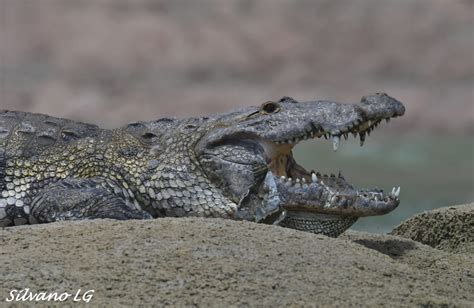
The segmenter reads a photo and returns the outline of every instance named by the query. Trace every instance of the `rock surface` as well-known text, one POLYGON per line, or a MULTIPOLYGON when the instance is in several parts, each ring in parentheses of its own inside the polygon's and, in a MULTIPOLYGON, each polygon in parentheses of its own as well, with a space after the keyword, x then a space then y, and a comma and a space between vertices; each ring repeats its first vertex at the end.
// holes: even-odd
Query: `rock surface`
POLYGON ((466 307, 474 306, 474 283, 473 254, 468 252, 456 253, 439 250, 411 240, 391 235, 378 235, 356 232, 349 232, 337 239, 297 231, 274 226, 218 219, 182 219, 166 218, 148 221, 121 221, 103 220, 57 223, 0 229, 0 301, 5 301, 11 290, 28 288, 33 292, 46 291, 75 293, 78 289, 95 291, 92 303, 96 305, 141 305, 160 304, 183 305, 297 305, 310 304, 341 306, 352 304, 367 306, 433 306, 444 305, 466 307))
POLYGON ((450 252, 466 252, 474 254, 474 203, 462 205, 446 207, 422 213, 414 216, 403 222, 392 231, 391 234, 411 239, 415 241, 423 243, 432 247, 450 252))

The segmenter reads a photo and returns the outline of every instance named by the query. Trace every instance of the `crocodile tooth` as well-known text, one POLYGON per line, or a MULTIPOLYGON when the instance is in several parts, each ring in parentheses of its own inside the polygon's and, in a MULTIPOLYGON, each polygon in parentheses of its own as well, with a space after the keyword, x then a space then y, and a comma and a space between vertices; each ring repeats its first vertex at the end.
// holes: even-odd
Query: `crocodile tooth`
POLYGON ((391 194, 394 195, 396 190, 395 186, 394 188, 392 188, 391 194))
POLYGON ((311 174, 312 182, 316 182, 317 181, 317 177, 315 173, 313 173, 311 174))
POLYGON ((365 141, 365 134, 366 133, 362 132, 359 134, 360 138, 360 145, 363 146, 365 141))
POLYGON ((348 140, 348 133, 344 133, 344 136, 345 140, 348 140))
POLYGON ((298 177, 296 180, 296 183, 299 183, 300 181, 300 179, 298 177))
POLYGON ((333 142, 333 150, 336 151, 337 151, 339 146, 340 138, 339 136, 332 136, 333 142))
POLYGON ((287 178, 285 176, 281 176, 281 179, 284 180, 287 178))
POLYGON ((306 179, 304 178, 301 179, 303 183, 306 183, 306 179))
POLYGON ((401 188, 399 187, 398 187, 394 194, 396 196, 394 197, 399 197, 401 188))

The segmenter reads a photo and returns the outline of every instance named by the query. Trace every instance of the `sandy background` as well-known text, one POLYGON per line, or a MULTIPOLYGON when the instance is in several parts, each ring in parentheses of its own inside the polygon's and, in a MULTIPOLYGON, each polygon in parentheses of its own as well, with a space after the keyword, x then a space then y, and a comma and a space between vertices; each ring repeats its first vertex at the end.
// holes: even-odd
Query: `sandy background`
POLYGON ((84 0, 67 1, 57 0, 0 0, 0 107, 39 112, 82 120, 111 127, 137 120, 149 120, 168 115, 187 116, 221 112, 233 107, 252 105, 284 96, 292 96, 300 100, 329 99, 352 102, 367 94, 384 91, 404 102, 407 107, 407 116, 394 123, 397 132, 451 134, 472 134, 474 130, 473 89, 474 71, 473 2, 465 0, 380 1, 376 0, 336 1, 331 0, 297 1, 268 0, 260 1, 234 0, 223 3, 219 1, 107 0, 92 1, 84 0))

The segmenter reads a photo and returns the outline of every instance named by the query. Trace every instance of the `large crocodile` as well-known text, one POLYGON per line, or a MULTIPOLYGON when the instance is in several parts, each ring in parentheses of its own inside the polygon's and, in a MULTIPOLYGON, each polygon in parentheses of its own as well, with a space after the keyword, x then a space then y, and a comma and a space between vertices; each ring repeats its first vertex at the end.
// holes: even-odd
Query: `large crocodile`
POLYGON ((385 214, 398 206, 400 187, 387 194, 378 189, 357 190, 341 176, 327 175, 307 171, 293 160, 292 149, 298 142, 311 138, 331 138, 334 149, 338 148, 340 137, 359 136, 362 145, 366 137, 382 120, 403 115, 405 110, 401 103, 385 94, 380 93, 362 98, 360 103, 346 104, 329 101, 299 102, 286 96, 277 102, 267 102, 258 107, 250 107, 210 117, 177 119, 165 118, 154 121, 133 123, 121 128, 108 130, 93 125, 37 114, 0 110, 0 227, 68 220, 101 218, 124 219, 144 219, 168 216, 176 217, 187 216, 218 217, 268 223, 336 237, 353 224, 358 217, 385 214))

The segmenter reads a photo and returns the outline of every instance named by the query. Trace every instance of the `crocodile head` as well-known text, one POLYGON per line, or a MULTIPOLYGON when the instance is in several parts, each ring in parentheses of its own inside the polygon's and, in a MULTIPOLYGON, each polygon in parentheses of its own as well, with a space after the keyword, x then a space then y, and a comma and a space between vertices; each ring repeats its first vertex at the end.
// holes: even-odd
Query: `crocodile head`
POLYGON ((236 214, 237 218, 277 224, 297 229, 334 236, 338 235, 353 224, 359 217, 386 214, 398 206, 400 188, 394 188, 389 194, 377 189, 357 189, 340 175, 323 175, 318 172, 307 171, 293 159, 292 149, 301 141, 309 139, 328 139, 336 151, 341 138, 346 138, 350 135, 359 137, 362 146, 366 137, 381 121, 400 116, 404 114, 405 109, 402 103, 383 93, 372 95, 363 97, 359 103, 346 104, 329 101, 298 102, 293 99, 286 97, 277 102, 267 102, 258 107, 250 107, 209 119, 206 124, 205 133, 195 147, 195 153, 205 174, 222 192, 224 196, 238 204, 236 214))

